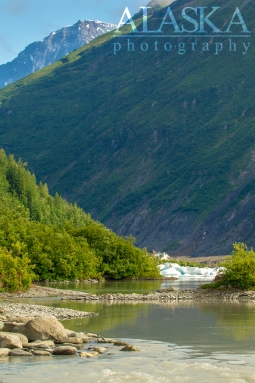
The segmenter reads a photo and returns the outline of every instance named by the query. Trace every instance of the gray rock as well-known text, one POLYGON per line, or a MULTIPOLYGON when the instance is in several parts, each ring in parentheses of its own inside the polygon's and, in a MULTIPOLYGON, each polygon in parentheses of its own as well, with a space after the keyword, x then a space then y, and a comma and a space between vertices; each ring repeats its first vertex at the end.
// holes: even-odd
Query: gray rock
POLYGON ((0 348, 4 348, 15 349, 17 348, 22 349, 22 343, 20 339, 17 335, 13 334, 4 333, 0 333, 0 348))
POLYGON ((56 348, 55 348, 52 353, 54 355, 75 355, 77 351, 77 348, 69 346, 60 346, 56 348))
MULTIPOLYGON (((30 341, 43 340, 53 340, 59 343, 64 343, 67 339, 66 331, 61 323, 57 319, 53 318, 36 318, 29 321, 25 324, 18 326, 18 332, 25 335, 30 341)), ((13 330, 13 332, 16 332, 16 326, 13 330)))
POLYGON ((33 356, 33 354, 29 352, 19 349, 14 349, 9 352, 9 356, 27 357, 33 356))

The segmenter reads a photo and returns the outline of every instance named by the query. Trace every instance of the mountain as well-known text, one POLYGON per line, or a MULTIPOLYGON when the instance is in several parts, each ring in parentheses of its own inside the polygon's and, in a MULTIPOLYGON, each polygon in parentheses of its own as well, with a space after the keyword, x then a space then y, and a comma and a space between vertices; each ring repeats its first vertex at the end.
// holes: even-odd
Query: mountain
MULTIPOLYGON (((98 38, 54 64, 24 79, 1 90, 0 137, 1 146, 29 163, 29 167, 42 181, 47 183, 51 192, 59 191, 68 201, 76 202, 92 215, 119 234, 136 236, 138 246, 159 250, 164 250, 173 255, 223 255, 231 251, 233 242, 245 241, 249 246, 254 246, 255 186, 255 111, 254 34, 230 41, 229 37, 211 37, 203 40, 201 36, 160 39, 155 50, 155 36, 133 39, 135 51, 128 51, 128 40, 111 32, 98 38), (170 53, 164 49, 165 42, 172 42, 173 48, 170 53), (149 46, 147 53, 140 48, 145 41, 149 46), (202 51, 204 42, 208 43, 209 51, 202 51), (251 43, 247 55, 243 44, 251 43), (114 43, 116 47, 123 48, 114 54, 114 43), (216 47, 222 47, 222 51, 216 52, 216 47)), ((252 0, 240 6, 240 2, 231 0, 218 11, 218 16, 210 20, 225 30, 238 4, 248 28, 253 29, 255 13, 252 0)), ((167 10, 159 8, 150 15, 150 30, 156 30, 167 10)), ((177 0, 171 6, 179 24, 184 0, 177 0)), ((203 0, 203 6, 215 7, 213 0, 203 0)), ((240 33, 240 25, 234 25, 232 33, 240 33)), ((197 4, 195 0, 188 3, 192 8, 197 4)), ((122 34, 129 28, 124 26, 122 34)))
POLYGON ((50 33, 43 41, 35 42, 29 45, 11 62, 1 65, 0 66, 0 88, 12 83, 53 63, 86 44, 97 37, 116 28, 116 25, 111 24, 100 21, 94 21, 90 20, 86 21, 79 20, 77 23, 71 26, 67 26, 55 32, 50 33))

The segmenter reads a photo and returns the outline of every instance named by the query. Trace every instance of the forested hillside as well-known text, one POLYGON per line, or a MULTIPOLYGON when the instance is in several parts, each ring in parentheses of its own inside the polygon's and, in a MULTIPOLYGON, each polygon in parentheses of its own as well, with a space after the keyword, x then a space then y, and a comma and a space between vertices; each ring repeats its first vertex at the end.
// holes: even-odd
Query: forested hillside
POLYGON ((22 161, 16 162, 13 156, 6 156, 5 152, 1 149, 0 154, 0 276, 3 286, 11 290, 15 290, 19 288, 27 288, 33 279, 44 280, 99 278, 116 278, 157 277, 158 273, 155 262, 145 250, 141 250, 135 247, 132 238, 126 239, 118 236, 101 224, 92 220, 89 215, 75 205, 69 204, 57 194, 53 197, 49 195, 47 185, 40 183, 37 186, 35 176, 31 175, 22 161))
MULTIPOLYGON (((164 50, 165 39, 158 40, 158 50, 154 49, 155 37, 151 36, 131 40, 135 45, 135 51, 128 51, 126 38, 114 37, 112 32, 100 37, 57 63, 0 91, 0 137, 2 147, 29 162, 29 167, 42 181, 47 183, 51 192, 57 191, 69 201, 78 203, 83 209, 121 235, 134 235, 137 239, 137 244, 150 250, 164 250, 173 255, 223 255, 231 251, 234 241, 246 242, 248 246, 255 246, 254 227, 255 203, 255 162, 254 149, 255 126, 254 19, 254 2, 248 0, 244 3, 236 0, 231 0, 225 4, 219 4, 220 9, 209 19, 225 32, 237 6, 240 10, 252 37, 243 37, 241 25, 233 25, 232 34, 241 34, 239 39, 232 39, 237 49, 230 51, 229 36, 195 39, 180 37, 168 40, 174 45, 171 53, 164 50), (122 43, 122 49, 114 56, 114 43, 122 43), (149 44, 146 53, 139 48, 142 42, 149 44), (222 42, 222 50, 216 54, 214 45, 222 42), (209 51, 202 50, 204 40, 209 44, 209 51), (186 44, 179 54, 179 41, 186 44), (251 43, 245 55, 244 43, 251 43), (195 40, 197 48, 192 52, 192 44, 195 40)), ((151 9, 149 16, 149 30, 158 30, 167 9, 151 9)), ((180 26, 181 12, 185 2, 178 0, 170 5, 180 26)), ((216 4, 211 0, 204 0, 200 3, 209 10, 216 4)), ((190 0, 189 7, 197 7, 197 0, 190 0)), ((141 30, 141 20, 137 14, 135 21, 141 30)))

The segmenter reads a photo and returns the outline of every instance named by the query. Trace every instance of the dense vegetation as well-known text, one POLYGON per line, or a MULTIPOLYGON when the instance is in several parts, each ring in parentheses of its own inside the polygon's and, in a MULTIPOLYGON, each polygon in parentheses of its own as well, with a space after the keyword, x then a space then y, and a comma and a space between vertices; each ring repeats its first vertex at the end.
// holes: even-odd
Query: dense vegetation
POLYGON ((249 249, 244 243, 235 243, 231 255, 225 258, 218 266, 224 268, 216 279, 212 284, 207 284, 202 287, 209 288, 230 287, 243 289, 250 288, 255 289, 255 252, 253 249, 249 249))
POLYGON ((126 239, 118 236, 101 224, 92 220, 88 215, 75 205, 69 204, 57 194, 53 197, 49 195, 47 187, 41 183, 37 186, 35 177, 29 173, 22 161, 16 162, 13 156, 6 156, 2 149, 0 155, 0 276, 2 286, 10 290, 15 290, 28 287, 33 279, 47 280, 97 278, 103 277, 117 279, 123 278, 154 277, 159 276, 155 261, 149 255, 146 250, 137 249, 132 238, 126 239))
MULTIPOLYGON (((198 39, 197 51, 193 52, 187 44, 187 54, 179 55, 176 48, 171 52, 165 52, 162 48, 164 39, 161 39, 159 52, 154 49, 155 37, 145 38, 151 49, 143 53, 140 48, 141 41, 137 38, 135 52, 127 52, 126 39, 114 38, 110 32, 51 66, 0 91, 1 104, 0 125, 1 145, 9 151, 29 162, 30 168, 40 179, 47 183, 52 192, 59 191, 68 201, 75 201, 96 218, 122 234, 133 233, 139 241, 139 245, 148 247, 152 250, 170 249, 171 254, 181 254, 183 249, 191 254, 228 254, 238 232, 248 244, 254 245, 253 233, 255 208, 254 189, 253 155, 255 131, 254 116, 255 74, 254 69, 254 36, 246 40, 252 44, 247 55, 243 54, 243 39, 232 40, 237 43, 237 52, 229 52, 229 38, 224 39, 224 50, 216 56, 213 48, 217 38, 213 39, 210 52, 202 52, 202 41, 198 39), (113 42, 123 42, 123 50, 117 55, 113 55, 113 42), (195 244, 187 248, 187 237, 190 233, 189 244, 195 244), (202 241, 204 231, 207 235, 202 241)), ((226 26, 240 2, 233 0, 219 10, 213 22, 225 30, 226 26)), ((254 23, 254 6, 252 1, 246 1, 241 11, 247 26, 251 29, 254 23)), ((149 29, 156 30, 165 13, 164 9, 155 13, 151 18, 149 29)), ((180 15, 184 1, 175 1, 171 6, 175 14, 180 15)), ((203 6, 212 8, 216 4, 211 0, 203 0, 203 6)), ((197 0, 190 0, 189 7, 197 6, 197 0)), ((188 44, 189 39, 180 39, 188 44)), ((240 34, 240 26, 235 27, 240 34)))

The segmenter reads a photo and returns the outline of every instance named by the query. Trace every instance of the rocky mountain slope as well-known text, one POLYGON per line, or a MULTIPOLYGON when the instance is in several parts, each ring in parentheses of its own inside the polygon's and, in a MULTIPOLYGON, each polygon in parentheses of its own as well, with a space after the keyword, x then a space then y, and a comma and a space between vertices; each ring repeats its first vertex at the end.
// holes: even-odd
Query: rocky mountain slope
POLYGON ((79 20, 77 23, 71 26, 67 26, 55 32, 53 32, 42 41, 35 42, 29 45, 11 62, 1 65, 0 66, 0 87, 3 87, 43 68, 53 63, 86 44, 95 38, 116 28, 115 25, 99 21, 85 21, 79 20))
MULTIPOLYGON (((255 113, 254 32, 251 37, 233 40, 236 44, 236 51, 229 51, 229 37, 204 39, 179 37, 171 40, 174 47, 170 53, 163 49, 167 40, 160 39, 157 51, 154 36, 134 40, 135 52, 127 51, 127 40, 111 33, 100 37, 51 66, 1 90, 0 143, 7 151, 23 158, 37 177, 48 183, 51 192, 58 191, 70 201, 77 201, 84 209, 122 235, 135 235, 139 246, 157 250, 164 250, 171 255, 223 255, 229 253, 234 241, 244 241, 251 246, 255 245, 254 229, 255 205, 255 113), (140 46, 144 41, 149 45, 148 51, 141 50, 140 46), (222 43, 222 51, 216 54, 215 49, 217 43, 222 43), (178 43, 185 43, 185 53, 179 51, 178 43), (249 53, 244 54, 244 44, 250 42, 249 53), (201 50, 205 41, 211 46, 208 51, 201 50), (123 48, 114 56, 114 47, 121 47, 123 48), (194 40, 196 49, 192 51, 194 40)), ((248 0, 241 7, 239 1, 231 0, 220 9, 217 18, 210 18, 223 30, 239 4, 245 22, 252 31, 255 17, 253 2, 248 0)), ((156 30, 165 14, 165 9, 152 11, 149 29, 156 30)), ((171 5, 173 12, 180 16, 184 1, 178 0, 171 5)), ((216 6, 212 0, 203 0, 203 5, 210 8, 216 6)), ((240 25, 234 25, 233 33, 240 33, 240 25)), ((189 7, 197 6, 196 0, 190 0, 189 7)))

